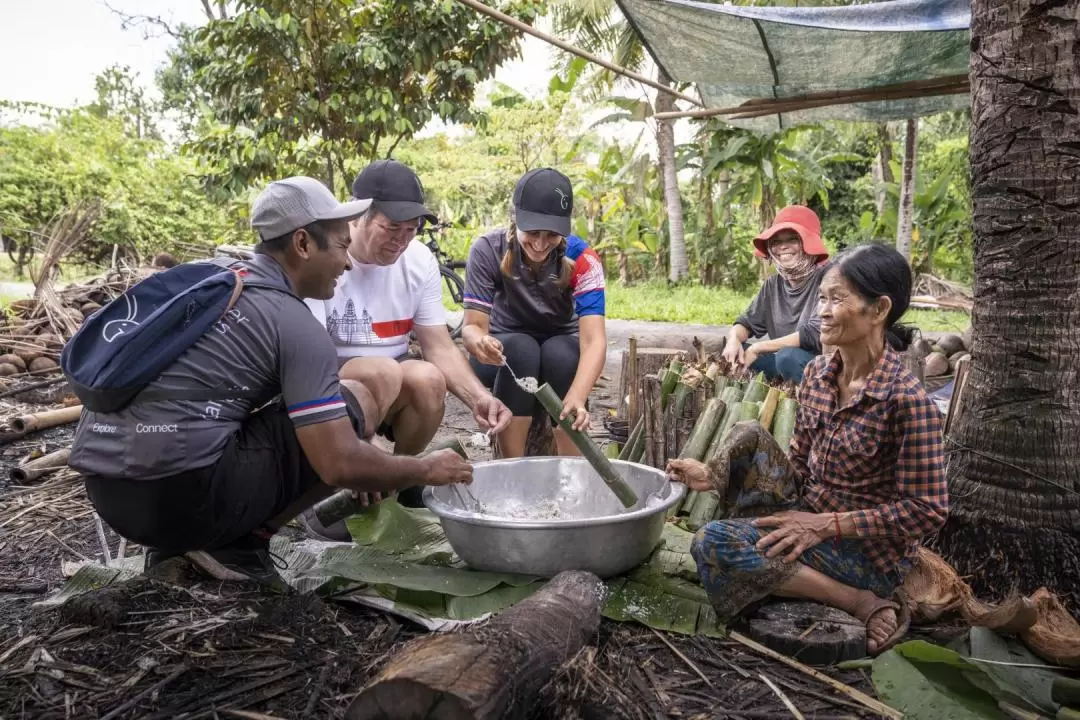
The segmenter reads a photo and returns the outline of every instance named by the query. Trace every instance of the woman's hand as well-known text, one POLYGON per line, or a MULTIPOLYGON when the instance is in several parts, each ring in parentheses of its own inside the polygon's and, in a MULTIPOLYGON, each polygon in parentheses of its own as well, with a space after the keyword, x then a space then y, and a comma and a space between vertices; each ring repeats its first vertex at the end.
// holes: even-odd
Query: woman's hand
POLYGON ((761 354, 761 350, 758 344, 753 344, 743 352, 742 365, 748 368, 754 364, 761 354))
POLYGON ((740 366, 744 364, 746 352, 740 342, 735 342, 729 337, 723 349, 721 356, 733 366, 740 366))
POLYGON ((666 468, 667 477, 671 480, 685 484, 691 490, 702 492, 710 491, 714 489, 709 477, 709 470, 707 464, 691 459, 669 459, 666 468))
POLYGON ((585 399, 576 397, 575 395, 568 393, 564 400, 563 408, 560 417, 560 421, 567 418, 571 419, 571 427, 575 430, 582 432, 586 431, 590 426, 590 420, 588 412, 585 406, 585 399))
POLYGON ((833 514, 790 511, 762 517, 753 521, 753 526, 759 528, 775 528, 759 540, 756 546, 758 550, 764 550, 766 558, 773 558, 783 554, 783 562, 794 562, 808 549, 817 545, 829 537, 834 523, 833 514))
POLYGON ((501 366, 504 360, 502 343, 490 334, 485 334, 468 349, 469 351, 480 363, 488 365, 501 366))

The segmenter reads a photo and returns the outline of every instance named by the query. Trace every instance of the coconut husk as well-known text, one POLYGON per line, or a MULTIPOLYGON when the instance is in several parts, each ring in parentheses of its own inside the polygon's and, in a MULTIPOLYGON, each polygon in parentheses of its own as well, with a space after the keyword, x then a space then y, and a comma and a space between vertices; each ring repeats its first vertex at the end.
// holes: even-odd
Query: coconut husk
POLYGON ((1060 601, 1044 587, 1029 597, 1013 596, 998 604, 985 603, 975 598, 970 587, 944 559, 927 548, 920 548, 916 564, 906 577, 902 588, 911 609, 913 625, 932 624, 950 615, 958 615, 970 625, 984 627, 1003 633, 1018 634, 1030 649, 1046 661, 1059 665, 1080 666, 1080 625, 1068 612, 1060 601))
POLYGON ((1038 620, 1033 626, 1019 633, 1021 639, 1033 652, 1049 662, 1070 667, 1080 667, 1080 623, 1070 615, 1061 601, 1044 587, 1035 591, 1030 598, 1035 604, 1038 620))

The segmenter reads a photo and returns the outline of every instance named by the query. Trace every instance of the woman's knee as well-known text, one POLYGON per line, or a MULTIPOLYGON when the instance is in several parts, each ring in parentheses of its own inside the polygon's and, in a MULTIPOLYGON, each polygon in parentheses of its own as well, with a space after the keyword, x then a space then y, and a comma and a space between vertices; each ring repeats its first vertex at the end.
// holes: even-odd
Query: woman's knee
POLYGON ((784 348, 775 353, 775 363, 776 373, 785 380, 801 383, 806 365, 814 358, 813 354, 801 348, 784 348))
POLYGON ((504 355, 508 363, 519 376, 523 374, 536 375, 540 366, 541 346, 539 342, 529 335, 522 333, 498 334, 497 339, 502 343, 504 355))
POLYGON ((760 559, 760 553, 755 546, 762 534, 747 520, 718 520, 706 524, 695 533, 691 546, 691 555, 699 566, 703 564, 729 566, 735 568, 751 569, 760 559))
POLYGON ((542 343, 539 349, 540 365, 540 374, 543 380, 548 383, 562 396, 568 391, 576 374, 580 356, 580 349, 578 337, 573 335, 560 335, 549 338, 542 343))

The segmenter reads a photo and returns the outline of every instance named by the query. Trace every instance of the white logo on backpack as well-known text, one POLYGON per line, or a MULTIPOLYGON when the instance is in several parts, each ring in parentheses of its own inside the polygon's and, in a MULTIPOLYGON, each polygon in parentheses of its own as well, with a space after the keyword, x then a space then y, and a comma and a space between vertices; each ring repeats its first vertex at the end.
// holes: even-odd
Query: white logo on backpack
POLYGON ((110 343, 118 337, 126 333, 126 331, 139 326, 139 323, 134 319, 138 312, 137 303, 137 299, 131 295, 125 295, 124 297, 128 310, 127 318, 108 322, 102 329, 102 337, 106 342, 110 343))

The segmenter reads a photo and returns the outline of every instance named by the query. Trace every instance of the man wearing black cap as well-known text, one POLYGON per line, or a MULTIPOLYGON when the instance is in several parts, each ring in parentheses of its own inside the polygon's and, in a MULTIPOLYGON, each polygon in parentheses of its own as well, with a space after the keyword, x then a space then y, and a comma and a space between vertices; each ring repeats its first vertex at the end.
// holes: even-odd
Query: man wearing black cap
MULTIPOLYGON (((351 242, 348 250, 351 266, 338 281, 333 298, 307 301, 309 308, 325 326, 337 350, 341 378, 361 382, 377 398, 381 420, 379 432, 395 443, 395 454, 415 454, 424 450, 433 438, 443 418, 447 389, 469 406, 482 430, 501 431, 509 421, 510 411, 483 386, 447 332, 442 301, 442 282, 436 259, 425 245, 415 239, 422 221, 437 222, 437 218, 424 204, 424 190, 417 175, 407 166, 395 160, 380 160, 363 169, 352 185, 353 198, 372 200, 371 210, 350 224, 351 242), (423 360, 408 357, 410 333, 415 335, 423 354, 423 360)), ((419 505, 419 489, 399 496, 404 504, 419 505)), ((335 537, 319 528, 312 528, 317 533, 335 537)))
POLYGON ((232 266, 246 283, 232 308, 124 409, 107 413, 85 412, 76 432, 69 464, 84 475, 87 494, 102 518, 121 535, 148 548, 147 566, 182 554, 204 571, 221 580, 275 580, 277 575, 268 553, 269 537, 283 524, 338 486, 362 493, 380 493, 415 485, 469 482, 472 468, 453 452, 444 451, 422 458, 393 457, 361 439, 372 436, 377 418, 376 402, 361 384, 339 379, 334 348, 301 299, 332 297, 338 276, 347 269, 348 223, 365 213, 371 203, 364 199, 340 204, 326 187, 313 178, 294 177, 272 183, 255 199, 250 220, 260 239, 253 259, 232 266), (217 395, 215 389, 231 385, 250 391, 243 399, 217 395))

